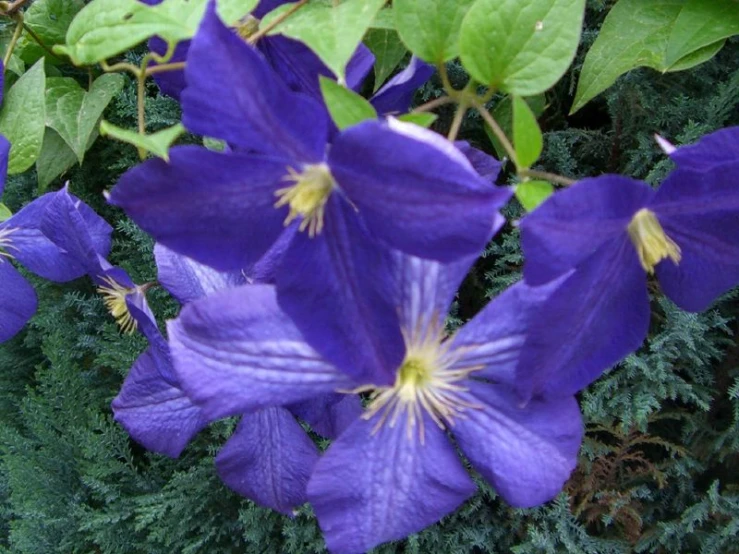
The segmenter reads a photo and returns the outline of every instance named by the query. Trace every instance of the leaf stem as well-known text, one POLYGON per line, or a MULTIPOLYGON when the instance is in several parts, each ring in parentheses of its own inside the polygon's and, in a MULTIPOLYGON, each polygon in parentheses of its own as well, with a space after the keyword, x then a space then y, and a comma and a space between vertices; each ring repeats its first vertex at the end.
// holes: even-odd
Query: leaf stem
POLYGON ((488 125, 496 137, 503 146, 506 152, 513 163, 518 169, 518 163, 515 150, 512 144, 498 123, 484 106, 478 104, 474 106, 483 119, 488 125))
POLYGON ((24 23, 23 24, 24 30, 28 33, 39 46, 46 52, 58 60, 63 61, 67 61, 55 53, 51 50, 35 32, 33 29, 24 23))
POLYGON ((411 113, 419 113, 431 111, 443 105, 455 102, 450 96, 442 96, 431 100, 413 109, 411 113))
POLYGON ((5 71, 9 62, 15 47, 24 27, 22 17, 17 19, 17 23, 15 29, 8 47, 3 59, 3 72, 5 71))
POLYGON ((571 186, 578 181, 556 174, 542 171, 527 169, 523 169, 518 172, 518 176, 531 177, 548 181, 557 184, 565 186, 571 186))
POLYGON ((160 64, 150 67, 146 69, 146 76, 150 76, 156 74, 171 71, 175 71, 184 69, 186 64, 185 62, 173 62, 175 63, 160 64))
POLYGON ((468 105, 463 99, 459 104, 456 110, 449 132, 447 138, 450 141, 454 141, 456 138, 460 130, 464 115, 467 113, 468 105))
POLYGON ((262 29, 260 29, 249 38, 249 44, 255 44, 260 39, 288 18, 305 5, 307 4, 308 0, 301 0, 278 16, 262 29))

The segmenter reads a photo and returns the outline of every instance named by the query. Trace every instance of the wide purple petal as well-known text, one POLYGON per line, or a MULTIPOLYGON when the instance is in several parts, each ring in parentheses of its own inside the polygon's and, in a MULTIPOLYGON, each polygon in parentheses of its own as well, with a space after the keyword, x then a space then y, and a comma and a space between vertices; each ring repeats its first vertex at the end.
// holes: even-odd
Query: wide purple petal
POLYGON ((287 515, 293 515, 293 510, 306 502, 306 486, 312 470, 319 457, 318 449, 287 409, 275 406, 244 415, 234 433, 216 456, 216 466, 220 477, 230 488, 259 504, 287 515))
POLYGON ((291 0, 260 0, 256 7, 252 12, 252 15, 256 18, 261 19, 270 12, 280 6, 286 4, 291 0))
POLYGON ((375 57, 369 48, 362 43, 360 43, 347 64, 345 71, 346 85, 348 88, 357 91, 360 89, 363 82, 373 67, 375 62, 375 57))
POLYGON ((284 256, 298 230, 300 223, 296 220, 285 228, 270 248, 258 261, 245 272, 248 282, 253 283, 263 283, 274 284, 277 270, 284 256))
POLYGON ((408 66, 385 83, 372 97, 370 101, 380 115, 407 113, 416 92, 435 72, 435 68, 431 65, 424 62, 419 58, 413 56, 408 66))
POLYGON ((474 147, 466 141, 455 141, 454 144, 466 157, 480 176, 492 183, 496 182, 503 165, 495 158, 479 149, 474 147))
MULTIPOLYGON (((7 178, 7 173, 9 157, 10 143, 3 135, 0 135, 0 199, 2 197, 7 178)), ((2 102, 2 77, 0 74, 0 105, 2 102)), ((0 60, 0 72, 2 69, 2 63, 0 60)))
POLYGON ((691 311, 703 311, 719 296, 739 283, 739 187, 735 178, 739 171, 739 160, 703 171, 691 171, 679 169, 671 173, 663 184, 650 207, 656 214, 667 236, 677 243, 681 250, 681 261, 676 265, 670 260, 663 260, 656 269, 663 290, 679 307, 691 311))
POLYGON ((465 256, 479 254, 489 239, 495 227, 501 224, 497 210, 510 198, 511 190, 492 186, 478 175, 467 160, 454 146, 439 135, 415 125, 390 119, 387 124, 379 121, 368 121, 347 129, 338 136, 329 156, 329 164, 340 188, 356 208, 372 233, 392 247, 419 257, 449 261, 465 256))
POLYGON ((322 98, 319 82, 319 75, 333 78, 333 73, 321 61, 312 50, 303 43, 293 39, 279 35, 264 37, 258 41, 257 48, 275 72, 292 91, 304 93, 321 102, 322 98))
POLYGON ((650 316, 650 310, 645 275, 629 237, 623 237, 604 245, 565 279, 531 319, 528 335, 521 352, 517 373, 518 380, 517 387, 522 396, 527 399, 536 394, 552 397, 574 394, 595 380, 606 370, 640 347, 647 334, 650 316))
POLYGON ((264 153, 286 155, 302 162, 316 162, 323 159, 328 126, 327 115, 319 103, 306 96, 291 91, 275 74, 259 53, 225 26, 216 15, 215 2, 210 2, 203 20, 191 44, 185 71, 187 86, 182 95, 183 122, 188 129, 195 133, 222 139, 232 145, 264 153))
POLYGON ((290 319, 278 308, 274 287, 254 284, 220 292, 185 306, 177 319, 168 323, 168 334, 176 372, 184 389, 194 401, 203 407, 204 412, 209 419, 239 414, 265 407, 295 403, 325 393, 351 388, 352 383, 308 345, 290 319))
POLYGON ((648 203, 655 192, 645 183, 617 175, 605 175, 600 177, 585 179, 562 191, 556 193, 521 221, 521 240, 525 258, 524 275, 527 282, 534 285, 545 283, 575 267, 589 257, 605 243, 626 232, 626 228, 634 214, 648 203))
POLYGON ((375 431, 377 416, 370 420, 359 419, 332 444, 316 466, 308 486, 308 496, 318 520, 328 548, 334 554, 361 554, 381 543, 404 538, 434 523, 455 509, 475 492, 475 486, 462 465, 457 454, 443 431, 437 428, 430 418, 426 417, 426 430, 422 444, 415 430, 409 435, 403 420, 394 427, 384 425, 375 431))
POLYGON ((583 435, 583 425, 577 401, 571 396, 547 400, 534 399, 522 408, 512 390, 506 386, 472 382, 468 393, 463 394, 464 400, 478 407, 464 411, 464 416, 455 420, 452 432, 460 448, 474 467, 511 506, 518 507, 532 507, 551 500, 560 492, 577 464, 577 457, 583 435))
POLYGON ((158 282, 182 304, 188 303, 217 291, 242 285, 246 282, 242 273, 236 271, 226 272, 218 271, 210 267, 199 263, 192 259, 177 253, 160 244, 156 244, 154 248, 154 254, 158 272, 158 282))
POLYGON ((199 407, 195 406, 179 386, 164 377, 168 374, 172 374, 171 361, 167 352, 162 350, 156 345, 151 345, 135 362, 124 382, 120 392, 112 402, 112 408, 116 419, 134 439, 148 449, 172 457, 177 457, 189 442, 208 422, 204 417, 199 407))
POLYGON ((379 385, 391 384, 394 380, 395 370, 403 359, 404 351, 393 294, 394 288, 391 257, 389 252, 370 238, 360 225, 353 209, 342 199, 334 195, 329 198, 323 231, 312 239, 304 231, 294 237, 277 271, 276 282, 280 307, 290 316, 309 344, 325 358, 361 384, 373 383, 379 385))
POLYGON ((150 160, 126 172, 109 195, 109 202, 122 208, 138 225, 166 247, 220 270, 243 270, 256 262, 269 248, 282 231, 288 208, 274 209, 275 193, 287 171, 287 164, 283 159, 249 154, 225 154, 209 151, 201 147, 184 146, 170 150, 170 164, 160 159, 150 160))
POLYGON ((562 282, 561 278, 546 285, 533 288, 520 281, 507 289, 493 300, 479 313, 456 332, 450 340, 450 351, 459 352, 458 359, 451 369, 478 368, 472 375, 499 383, 514 384, 519 358, 530 326, 533 320, 538 317, 543 304, 562 282))
POLYGON ((299 403, 288 406, 289 410, 297 417, 308 423, 315 432, 327 438, 335 439, 362 414, 362 406, 360 396, 353 394, 349 395, 336 393, 330 393, 315 397, 299 403))
POLYGON ((7 341, 19 332, 36 311, 37 307, 37 300, 35 291, 28 281, 6 260, 0 257, 0 306, 0 343, 7 341))
POLYGON ((675 161, 680 169, 699 171, 707 171, 715 167, 728 163, 739 161, 739 127, 729 127, 712 133, 703 137, 693 144, 680 147, 670 154, 670 158, 675 161))

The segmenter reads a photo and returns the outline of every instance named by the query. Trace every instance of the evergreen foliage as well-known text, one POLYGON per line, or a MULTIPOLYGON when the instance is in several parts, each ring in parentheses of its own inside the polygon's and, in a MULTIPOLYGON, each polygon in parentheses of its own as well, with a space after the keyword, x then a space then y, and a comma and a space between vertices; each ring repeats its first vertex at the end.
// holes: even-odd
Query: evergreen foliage
MULTIPOLYGON (((109 554, 208 553, 324 553, 323 541, 309 507, 302 507, 292 520, 256 506, 226 489, 217 477, 212 458, 234 428, 234 421, 219 422, 200 434, 177 461, 143 451, 113 420, 109 405, 130 366, 146 344, 142 337, 121 335, 88 279, 58 286, 30 276, 39 295, 40 310, 23 332, 0 347, 0 554, 93 553, 109 554)), ((704 314, 688 314, 675 308, 651 283, 653 318, 648 343, 580 395, 588 431, 579 466, 563 494, 546 506, 528 510, 511 510, 480 480, 480 492, 453 515, 407 540, 377 548, 377 553, 558 553, 583 554, 739 552, 739 345, 739 292, 729 293, 704 314)), ((546 144, 540 168, 574 177, 619 172, 657 184, 671 166, 652 140, 655 132, 676 143, 690 142, 720 127, 739 124, 739 41, 732 39, 714 60, 686 72, 662 75, 650 70, 635 70, 572 118, 567 115, 582 58, 612 2, 591 1, 581 53, 571 71, 550 94, 542 121, 546 144)), ((102 194, 123 171, 138 162, 134 147, 100 139, 81 166, 70 171, 71 190, 115 225, 113 263, 122 265, 138 283, 156 280, 151 240, 103 200, 102 194)), ((516 227, 510 225, 489 247, 461 289, 452 325, 468 320, 493 296, 519 277, 522 260, 516 227)), ((150 131, 177 123, 179 106, 150 85, 146 105, 150 131)), ((9 180, 4 201, 15 211, 36 194, 36 176, 28 172, 9 180)), ((105 115, 114 124, 135 125, 135 85, 129 82, 105 115)), ((153 310, 163 320, 176 315, 176 303, 156 288, 148 294, 153 310)), ((468 116, 461 136, 490 151, 479 118, 468 116)), ((460 67, 452 67, 451 78, 465 80, 460 67)), ((506 215, 513 221, 522 214, 514 205, 506 215)), ((449 125, 450 114, 443 112, 436 126, 449 125)), ((420 95, 434 97, 433 83, 420 95)))

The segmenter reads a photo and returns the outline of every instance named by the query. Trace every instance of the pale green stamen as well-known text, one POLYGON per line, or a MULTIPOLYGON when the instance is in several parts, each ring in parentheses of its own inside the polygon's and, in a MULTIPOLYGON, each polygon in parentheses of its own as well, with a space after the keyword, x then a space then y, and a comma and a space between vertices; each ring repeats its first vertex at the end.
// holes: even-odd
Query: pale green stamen
POLYGON ((236 30, 239 36, 246 41, 247 41, 259 30, 260 20, 256 18, 251 15, 247 15, 239 21, 236 26, 236 30))
POLYGON ((663 260, 669 258, 675 265, 681 261, 681 251, 679 246, 666 234, 654 212, 645 208, 640 210, 635 214, 627 228, 630 237, 635 247, 642 266, 647 273, 653 274, 655 266, 663 260))
POLYGON ((131 314, 126 303, 127 296, 136 292, 136 288, 131 288, 125 287, 119 284, 113 279, 109 277, 103 278, 107 286, 100 286, 96 289, 103 297, 106 308, 114 318, 124 334, 128 334, 133 333, 137 327, 137 323, 131 314))
POLYGON ((284 179, 293 182, 291 186, 278 189, 275 193, 278 199, 274 206, 279 208, 288 204, 290 210, 285 222, 286 226, 299 216, 303 218, 299 226, 300 231, 308 230, 309 236, 313 237, 323 231, 325 206, 330 194, 336 185, 327 165, 322 163, 305 166, 302 172, 298 172, 291 168, 288 168, 289 175, 284 179))

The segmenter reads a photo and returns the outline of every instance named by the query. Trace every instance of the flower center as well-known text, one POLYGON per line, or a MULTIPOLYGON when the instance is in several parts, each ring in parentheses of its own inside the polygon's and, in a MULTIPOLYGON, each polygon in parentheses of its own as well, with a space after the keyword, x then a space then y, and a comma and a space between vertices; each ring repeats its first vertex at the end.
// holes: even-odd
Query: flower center
POLYGON ((642 266, 647 273, 653 274, 655 266, 664 259, 669 258, 677 265, 681 259, 681 249, 665 232, 654 212, 645 208, 638 211, 632 219, 627 228, 630 237, 635 247, 642 266))
POLYGON ((236 27, 237 34, 244 40, 248 42, 251 37, 259 30, 260 20, 256 18, 251 15, 247 15, 239 21, 236 27))
POLYGON ((97 290, 103 297, 106 308, 116 321, 123 333, 128 334, 133 333, 137 327, 137 323, 129 311, 126 301, 127 296, 136 292, 136 288, 131 288, 125 287, 119 284, 111 277, 102 278, 106 284, 98 287, 97 290))
POLYGON ((285 222, 286 226, 299 216, 303 218, 299 226, 300 231, 308 230, 310 237, 314 237, 323 230, 325 206, 330 194, 335 186, 335 182, 327 165, 322 163, 307 165, 300 174, 292 168, 288 168, 289 175, 285 176, 285 180, 294 183, 290 186, 278 189, 275 193, 279 200, 273 205, 277 208, 288 205, 290 210, 285 222))
POLYGON ((12 259, 14 256, 8 251, 11 249, 15 249, 9 236, 16 230, 12 228, 7 228, 5 229, 0 229, 0 262, 1 264, 4 258, 12 259))
POLYGON ((375 388, 369 405, 362 417, 367 420, 381 413, 373 432, 377 432, 385 423, 393 427, 401 417, 406 419, 408 439, 412 438, 413 430, 417 429, 420 442, 424 443, 424 415, 428 414, 438 427, 443 430, 453 425, 456 417, 464 417, 464 410, 480 408, 464 400, 460 394, 468 390, 463 383, 472 372, 479 370, 480 366, 465 367, 457 365, 463 351, 450 351, 448 341, 444 340, 443 324, 431 323, 425 331, 404 334, 406 345, 406 356, 398 370, 395 382, 392 386, 375 388))

